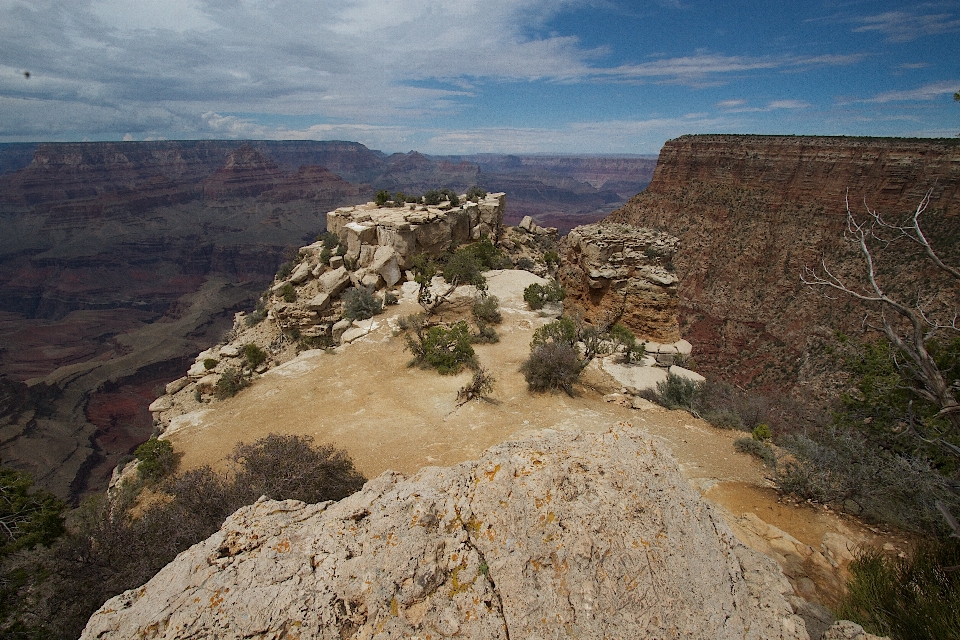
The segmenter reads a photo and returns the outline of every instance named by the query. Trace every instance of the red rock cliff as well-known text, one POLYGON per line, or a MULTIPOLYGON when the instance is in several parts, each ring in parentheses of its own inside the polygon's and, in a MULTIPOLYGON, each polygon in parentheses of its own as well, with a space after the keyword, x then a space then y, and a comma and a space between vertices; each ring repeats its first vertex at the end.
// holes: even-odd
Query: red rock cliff
MULTIPOLYGON (((845 219, 845 197, 848 192, 852 210, 863 215, 864 203, 892 217, 914 210, 926 191, 933 190, 930 206, 922 221, 936 247, 957 264, 960 217, 960 140, 819 137, 703 135, 682 137, 665 143, 650 186, 607 219, 660 229, 680 238, 680 248, 674 259, 680 280, 680 332, 693 343, 701 370, 743 384, 773 389, 792 388, 808 395, 829 394, 830 369, 838 364, 823 357, 822 345, 837 328, 855 334, 862 326, 864 309, 844 298, 831 300, 801 283, 800 274, 805 265, 816 266, 823 257, 846 275, 856 274, 860 261, 841 240, 845 219)), ((881 259, 885 277, 896 289, 914 297, 927 276, 922 259, 910 254, 888 254, 881 259)))

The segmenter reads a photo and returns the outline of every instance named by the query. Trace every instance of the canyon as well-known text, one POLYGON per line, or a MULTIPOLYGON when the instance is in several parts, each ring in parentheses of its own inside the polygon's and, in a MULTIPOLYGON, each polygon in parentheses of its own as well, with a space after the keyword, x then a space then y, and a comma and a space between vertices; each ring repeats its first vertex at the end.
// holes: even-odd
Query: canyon
POLYGON ((464 190, 472 185, 517 196, 506 218, 515 222, 528 215, 569 227, 603 217, 649 181, 656 160, 647 158, 521 156, 431 157, 415 152, 387 155, 350 141, 158 141, 154 142, 24 143, 0 145, 0 426, 0 459, 32 473, 40 485, 68 498, 104 488, 113 467, 154 429, 147 406, 196 354, 229 329, 234 311, 249 310, 289 253, 324 231, 327 211, 368 201, 378 189, 419 193, 441 186, 464 190))
MULTIPOLYGON (((818 268, 822 261, 848 282, 862 281, 863 263, 856 249, 842 239, 846 224, 846 201, 859 221, 867 218, 866 206, 894 221, 914 212, 929 191, 930 203, 920 221, 933 245, 948 264, 960 263, 960 140, 936 140, 793 136, 689 135, 666 142, 650 185, 606 220, 653 228, 679 237, 679 247, 673 259, 679 281, 680 334, 698 347, 695 359, 701 373, 774 394, 787 389, 804 401, 827 404, 844 386, 840 363, 832 351, 837 330, 862 339, 872 338, 864 326, 867 308, 844 296, 827 296, 800 281, 804 267, 818 268)), ((956 300, 960 292, 939 281, 922 254, 900 244, 876 255, 877 275, 891 293, 911 302, 921 299, 956 300)))

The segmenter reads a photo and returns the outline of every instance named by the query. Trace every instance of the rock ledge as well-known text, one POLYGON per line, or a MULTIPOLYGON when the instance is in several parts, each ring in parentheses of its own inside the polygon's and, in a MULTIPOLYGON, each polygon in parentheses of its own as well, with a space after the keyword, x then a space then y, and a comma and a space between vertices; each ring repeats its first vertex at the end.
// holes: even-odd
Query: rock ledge
POLYGON ((229 517, 219 532, 180 555, 146 585, 109 600, 90 620, 81 638, 279 638, 381 638, 458 636, 467 638, 632 637, 807 639, 804 624, 783 596, 792 590, 774 561, 741 545, 724 522, 680 476, 675 462, 663 447, 625 424, 605 434, 546 431, 526 441, 505 443, 489 449, 480 459, 448 468, 426 468, 410 479, 388 471, 339 503, 308 504, 261 500, 229 517))

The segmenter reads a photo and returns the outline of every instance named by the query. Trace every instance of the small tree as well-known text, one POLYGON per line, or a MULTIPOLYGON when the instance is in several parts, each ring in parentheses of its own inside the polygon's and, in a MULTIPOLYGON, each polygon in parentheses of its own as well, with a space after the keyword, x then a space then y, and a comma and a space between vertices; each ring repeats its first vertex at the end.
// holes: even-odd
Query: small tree
POLYGON ((421 326, 412 336, 407 334, 407 347, 414 355, 413 363, 436 368, 443 375, 458 373, 465 365, 476 366, 475 352, 471 344, 471 334, 466 322, 460 321, 448 327, 437 325, 425 330, 421 326))
MULTIPOLYGON (((955 367, 943 369, 944 358, 938 362, 937 353, 944 344, 958 345, 947 352, 960 354, 960 329, 956 299, 949 299, 945 305, 939 295, 926 300, 918 296, 915 303, 893 292, 879 277, 876 259, 880 250, 905 242, 917 247, 948 287, 960 287, 960 269, 944 262, 921 228, 920 219, 930 203, 932 191, 928 191, 907 221, 895 223, 885 219, 881 213, 866 206, 867 220, 859 221, 850 209, 848 193, 846 204, 846 228, 843 238, 857 249, 862 260, 863 272, 858 280, 832 270, 824 258, 818 270, 806 266, 800 279, 807 285, 831 289, 861 301, 872 310, 872 318, 866 321, 867 326, 883 334, 895 351, 893 361, 903 386, 917 403, 927 403, 936 409, 931 419, 919 422, 911 418, 906 422, 906 431, 925 443, 937 446, 944 453, 960 460, 960 371, 955 367)), ((956 534, 960 534, 945 506, 939 502, 939 507, 956 534)), ((951 356, 946 361, 957 360, 951 356)))
POLYGON ((49 545, 64 532, 64 520, 62 514, 65 508, 64 502, 46 491, 33 487, 32 477, 27 473, 4 466, 0 468, 0 559, 12 552, 21 549, 30 548, 38 544, 49 545))
POLYGON ((174 453, 172 445, 169 441, 152 438, 137 447, 134 454, 139 461, 137 469, 139 475, 143 480, 156 481, 174 472, 179 462, 179 456, 174 453))
POLYGON ((528 359, 522 364, 520 369, 531 391, 544 391, 554 389, 561 389, 573 397, 573 384, 578 380, 584 364, 580 359, 575 348, 568 344, 557 342, 546 342, 534 346, 528 359))

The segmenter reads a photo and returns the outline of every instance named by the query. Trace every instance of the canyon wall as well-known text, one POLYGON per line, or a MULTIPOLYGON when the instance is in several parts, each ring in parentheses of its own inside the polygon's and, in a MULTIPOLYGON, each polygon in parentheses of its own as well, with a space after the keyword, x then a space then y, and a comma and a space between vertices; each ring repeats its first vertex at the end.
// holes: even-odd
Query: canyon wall
MULTIPOLYGON (((663 148, 650 186, 607 219, 658 229, 680 237, 679 249, 673 260, 679 280, 681 334, 696 346, 699 370, 740 384, 772 390, 788 388, 807 398, 822 400, 831 396, 842 381, 834 374, 840 365, 828 352, 835 329, 860 336, 865 309, 844 296, 830 298, 800 282, 802 268, 818 266, 822 259, 851 281, 862 273, 862 262, 843 237, 848 193, 851 210, 861 219, 866 217, 864 204, 894 219, 914 211, 928 190, 932 192, 929 207, 921 220, 933 244, 951 264, 960 264, 960 140, 945 140, 783 136, 696 135, 668 141, 663 148)), ((880 276, 892 291, 914 301, 919 292, 946 295, 922 257, 897 244, 878 256, 880 276)))

